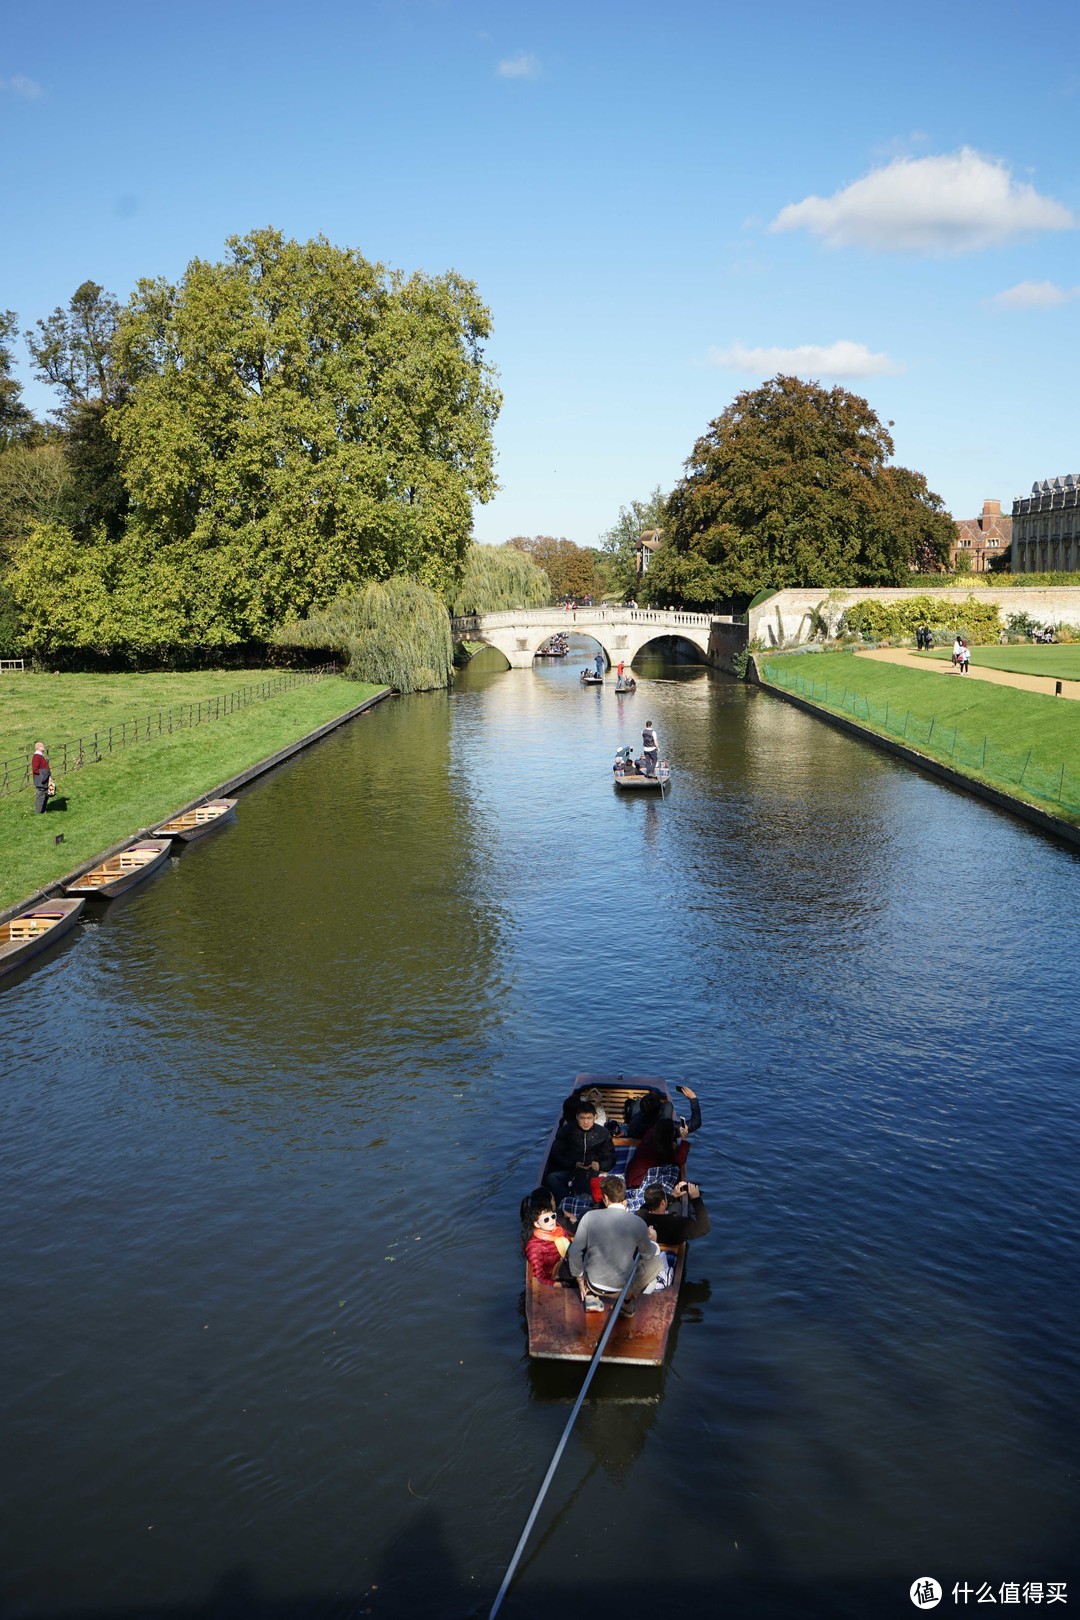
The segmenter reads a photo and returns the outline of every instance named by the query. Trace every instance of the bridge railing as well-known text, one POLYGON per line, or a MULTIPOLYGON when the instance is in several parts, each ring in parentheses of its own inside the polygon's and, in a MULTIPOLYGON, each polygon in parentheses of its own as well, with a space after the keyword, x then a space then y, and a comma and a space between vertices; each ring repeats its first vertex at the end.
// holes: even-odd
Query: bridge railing
POLYGON ((558 607, 506 610, 478 615, 457 616, 452 621, 454 633, 458 634, 482 626, 493 629, 525 624, 546 625, 566 629, 574 625, 639 623, 671 628, 680 627, 707 628, 719 615, 659 609, 639 609, 623 607, 578 607, 572 611, 558 607))

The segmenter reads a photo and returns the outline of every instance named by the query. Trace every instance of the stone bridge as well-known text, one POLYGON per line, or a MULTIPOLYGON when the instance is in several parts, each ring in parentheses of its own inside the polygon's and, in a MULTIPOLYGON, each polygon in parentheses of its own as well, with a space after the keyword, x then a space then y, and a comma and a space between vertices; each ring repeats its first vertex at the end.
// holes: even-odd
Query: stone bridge
POLYGON ((726 667, 727 641, 745 645, 745 626, 715 615, 669 610, 601 606, 579 607, 570 612, 560 608, 522 609, 453 618, 452 631, 455 641, 482 641, 500 650, 512 668, 531 668, 538 649, 556 633, 584 633, 600 643, 609 667, 623 661, 629 666, 651 640, 675 637, 694 645, 706 662, 726 667))

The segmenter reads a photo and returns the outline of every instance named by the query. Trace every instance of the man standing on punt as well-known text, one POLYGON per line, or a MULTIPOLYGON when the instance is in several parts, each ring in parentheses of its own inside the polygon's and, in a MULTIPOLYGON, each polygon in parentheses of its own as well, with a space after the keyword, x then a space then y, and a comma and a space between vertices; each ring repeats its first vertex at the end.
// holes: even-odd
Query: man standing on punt
POLYGON ((655 776, 659 757, 659 748, 657 735, 652 720, 647 720, 642 734, 645 775, 655 776))

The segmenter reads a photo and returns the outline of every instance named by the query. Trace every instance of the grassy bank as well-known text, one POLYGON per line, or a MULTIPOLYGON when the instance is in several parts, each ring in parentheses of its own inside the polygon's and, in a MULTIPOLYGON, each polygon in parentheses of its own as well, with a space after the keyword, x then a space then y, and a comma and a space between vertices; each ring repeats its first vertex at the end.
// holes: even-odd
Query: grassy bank
MULTIPOLYGON (((1056 645, 1015 645, 976 647, 971 648, 971 664, 1008 672, 1056 679, 1080 680, 1080 643, 1056 645)), ((918 656, 941 661, 951 660, 951 646, 918 656)))
MULTIPOLYGON (((365 700, 378 688, 333 676, 268 698, 203 724, 163 734, 56 778, 57 798, 46 815, 33 814, 33 791, 16 791, 0 800, 0 908, 32 893, 96 854, 365 700), (63 833, 63 845, 54 845, 56 834, 63 833)), ((0 685, 0 758, 20 755, 40 736, 56 754, 59 742, 118 727, 127 720, 234 690, 245 679, 258 680, 258 675, 210 671, 192 675, 18 675, 0 685)))
POLYGON ((905 743, 959 772, 1080 825, 1080 705, 1055 698, 971 680, 945 680, 939 675, 837 652, 808 656, 757 655, 762 681, 791 691, 878 734, 905 743))

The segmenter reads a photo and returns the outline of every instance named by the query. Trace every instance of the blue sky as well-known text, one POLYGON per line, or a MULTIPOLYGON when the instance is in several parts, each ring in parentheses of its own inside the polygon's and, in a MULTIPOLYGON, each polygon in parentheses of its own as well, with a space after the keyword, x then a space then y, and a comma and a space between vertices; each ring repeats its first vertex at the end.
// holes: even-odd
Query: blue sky
MULTIPOLYGON (((854 389, 894 424, 897 460, 923 471, 957 517, 977 513, 985 495, 1010 503, 1037 479, 1080 470, 1075 383, 1080 284, 1080 60, 1071 10, 1051 3, 765 4, 435 0, 214 0, 171 5, 38 3, 8 10, 0 46, 3 163, 0 302, 29 326, 91 277, 125 300, 140 276, 179 278, 191 257, 220 257, 226 236, 269 223, 301 239, 318 233, 403 269, 457 270, 476 282, 495 319, 490 351, 506 398, 496 432, 500 494, 475 516, 480 540, 544 531, 592 545, 627 501, 673 485, 696 438, 739 391, 782 369, 854 389)), ((23 366, 27 401, 43 412, 51 400, 23 366)))

